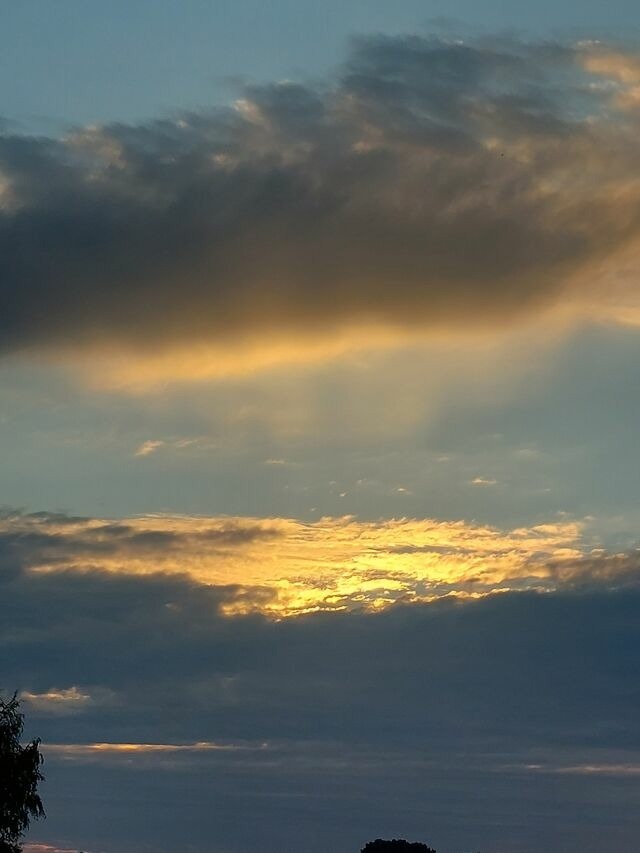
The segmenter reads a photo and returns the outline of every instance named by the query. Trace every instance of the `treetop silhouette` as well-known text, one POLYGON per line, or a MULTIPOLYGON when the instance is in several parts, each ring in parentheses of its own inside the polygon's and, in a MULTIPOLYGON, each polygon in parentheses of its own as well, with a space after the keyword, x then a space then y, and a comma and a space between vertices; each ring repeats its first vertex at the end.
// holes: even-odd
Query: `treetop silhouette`
POLYGON ((360 853, 437 853, 434 849, 422 843, 416 842, 410 842, 400 839, 385 840, 381 839, 377 839, 366 844, 360 853))
POLYGON ((20 839, 29 826, 31 819, 43 817, 45 812, 37 790, 38 783, 44 779, 40 769, 43 759, 39 749, 40 740, 36 739, 23 746, 20 741, 23 732, 24 718, 20 711, 16 693, 10 700, 6 701, 0 698, 0 853, 19 853, 22 849, 20 839))

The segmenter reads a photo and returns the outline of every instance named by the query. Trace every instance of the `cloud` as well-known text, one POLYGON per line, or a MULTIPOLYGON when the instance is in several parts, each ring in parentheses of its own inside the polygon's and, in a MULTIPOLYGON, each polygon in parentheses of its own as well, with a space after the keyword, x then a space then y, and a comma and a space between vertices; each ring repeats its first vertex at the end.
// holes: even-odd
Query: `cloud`
MULTIPOLYGON (((87 702, 82 714, 38 716, 37 727, 45 743, 63 753, 76 745, 81 752, 119 751, 118 744, 150 746, 197 757, 199 744, 279 747, 282 741, 339 738, 382 738, 388 746, 424 742, 437 752, 439 731, 472 742, 477 733, 508 746, 543 747, 561 731, 563 748, 588 750, 596 742, 610 749, 632 747, 637 726, 638 571, 634 583, 618 584, 613 574, 598 582, 546 591, 505 592, 480 598, 447 597, 428 603, 400 603, 382 610, 329 611, 276 620, 254 612, 230 617, 224 607, 237 593, 233 588, 198 582, 186 575, 136 575, 95 570, 82 572, 24 573, 5 584, 0 601, 0 644, 6 654, 2 681, 29 696, 71 695, 49 684, 93 684, 78 694, 113 697, 113 701, 87 702)), ((558 765, 638 763, 627 758, 557 755, 558 765)))
POLYGON ((560 826, 572 835, 566 850, 596 852, 587 835, 598 840, 615 830, 621 852, 632 853, 637 842, 638 693, 639 585, 616 588, 616 581, 546 592, 503 593, 476 600, 444 599, 428 604, 398 604, 378 612, 323 612, 274 621, 255 614, 230 617, 220 608, 230 592, 179 576, 67 571, 41 574, 22 573, 6 584, 0 597, 0 647, 4 655, 3 682, 39 695, 55 684, 98 684, 118 697, 117 705, 93 705, 77 716, 27 717, 28 735, 43 737, 47 837, 81 849, 107 849, 116 844, 126 850, 211 849, 211 837, 224 850, 253 849, 258 842, 270 853, 287 848, 292 814, 309 850, 324 848, 348 853, 369 837, 403 827, 416 838, 445 839, 451 849, 472 849, 456 833, 489 849, 513 849, 534 830, 549 848, 560 826), (584 831, 585 803, 598 802, 584 831), (537 804, 534 815, 522 810, 523 797, 537 804))
MULTIPOLYGON (((213 607, 228 616, 261 612, 275 619, 317 611, 379 610, 400 602, 434 601, 451 597, 476 598, 515 590, 548 592, 560 589, 625 588, 637 585, 640 571, 637 552, 609 553, 594 546, 593 537, 582 522, 563 520, 509 530, 469 522, 403 518, 366 521, 351 516, 322 518, 314 522, 283 518, 272 519, 154 515, 115 520, 8 511, 0 519, 0 577, 7 585, 25 572, 27 578, 74 574, 80 580, 87 575, 139 578, 156 575, 188 579, 189 583, 206 585, 211 591, 213 607)), ((48 684, 44 693, 30 698, 40 708, 72 709, 84 700, 81 688, 53 688, 48 684)), ((181 607, 169 597, 167 607, 181 607)))
POLYGON ((60 688, 52 687, 40 693, 24 691, 20 694, 20 699, 29 712, 38 715, 73 715, 87 711, 91 706, 112 704, 117 699, 111 692, 102 688, 82 689, 76 686, 72 686, 68 688, 60 688))
POLYGON ((619 258, 635 257, 640 214, 640 192, 628 176, 638 171, 637 113, 616 106, 622 88, 636 86, 636 53, 617 61, 616 45, 528 43, 508 38, 453 42, 424 36, 358 38, 337 76, 321 85, 286 83, 247 87, 233 107, 146 124, 80 128, 63 140, 5 135, 0 138, 2 298, 0 333, 5 353, 45 348, 59 353, 97 348, 126 371, 127 350, 145 354, 159 372, 182 360, 184 373, 205 374, 216 360, 237 363, 302 358, 305 351, 355 345, 349 329, 362 328, 361 340, 413 330, 490 327, 561 302, 604 311, 598 285, 610 301, 619 258))
POLYGON ((481 477, 479 476, 474 478, 474 479, 470 481, 471 485, 478 486, 492 486, 497 485, 497 480, 491 478, 481 477))
POLYGON ((77 853, 77 849, 71 849, 67 847, 64 848, 44 843, 26 843, 23 847, 24 853, 77 853))
POLYGON ((177 451, 211 449, 216 445, 200 437, 195 438, 150 439, 139 444, 133 455, 137 457, 143 457, 148 456, 162 449, 177 451))
POLYGON ((146 440, 137 448, 134 455, 138 457, 150 455, 164 446, 165 442, 161 440, 146 440))
POLYGON ((211 752, 261 751, 269 748, 268 743, 219 743, 207 741, 202 741, 195 743, 115 743, 111 742, 72 744, 49 744, 43 749, 47 756, 59 756, 64 759, 71 760, 99 761, 106 757, 112 759, 123 755, 128 761, 133 757, 162 757, 166 756, 204 754, 211 752))
MULTIPOLYGON (((146 516, 115 521, 8 512, 0 521, 0 554, 5 554, 4 569, 10 579, 19 568, 32 575, 55 572, 104 572, 133 575, 174 574, 229 590, 220 606, 225 613, 262 612, 278 617, 316 610, 373 609, 386 607, 397 601, 428 600, 454 595, 475 597, 511 589, 549 589, 565 582, 581 582, 583 559, 589 581, 596 580, 597 564, 585 558, 580 523, 565 521, 506 531, 471 523, 402 518, 363 522, 351 516, 321 519, 311 524, 291 519, 216 518, 180 516, 146 516)), ((612 564, 603 580, 628 569, 612 564)))
POLYGON ((630 786, 637 784, 640 561, 636 552, 615 555, 586 550, 580 525, 564 522, 506 531, 457 521, 324 519, 316 525, 293 521, 159 516, 111 520, 43 513, 28 515, 6 511, 0 526, 0 647, 3 687, 23 695, 29 736, 43 738, 47 840, 61 849, 107 849, 116 842, 126 851, 211 848, 212 832, 221 848, 239 853, 261 843, 269 853, 288 848, 284 832, 295 812, 298 831, 324 847, 347 853, 368 838, 404 826, 416 837, 452 839, 458 831, 495 850, 535 831, 550 844, 559 825, 577 824, 570 853, 596 850, 581 833, 585 800, 603 802, 588 829, 598 840, 615 826, 623 853, 635 850, 637 818, 630 786), (534 828, 512 823, 525 795, 537 803, 534 828))
POLYGON ((536 772, 575 775, 582 776, 601 775, 625 778, 625 777, 640 776, 640 766, 631 764, 581 764, 583 765, 565 766, 530 765, 526 768, 536 772))

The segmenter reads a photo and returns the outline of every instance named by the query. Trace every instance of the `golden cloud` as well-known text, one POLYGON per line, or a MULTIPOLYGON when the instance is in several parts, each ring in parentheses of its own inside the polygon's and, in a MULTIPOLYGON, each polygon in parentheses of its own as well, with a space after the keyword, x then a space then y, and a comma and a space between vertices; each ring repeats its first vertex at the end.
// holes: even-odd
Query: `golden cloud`
POLYGON ((640 269, 640 153, 637 112, 630 108, 638 96, 640 52, 614 45, 472 40, 460 44, 420 37, 358 39, 333 83, 322 86, 283 84, 248 87, 232 108, 137 126, 88 127, 62 139, 28 140, 6 134, 0 141, 0 183, 4 215, 0 224, 3 312, 0 322, 3 353, 43 353, 84 365, 92 380, 136 390, 176 380, 233 376, 285 364, 312 363, 366 347, 394 346, 415 336, 501 329, 542 314, 622 320, 638 317, 635 278, 626 279, 622 268, 640 269))
MULTIPOLYGON (((318 610, 380 609, 399 601, 428 601, 449 596, 475 597, 515 589, 554 589, 563 581, 575 583, 580 574, 580 561, 585 559, 581 523, 565 521, 506 531, 473 523, 402 518, 365 521, 352 517, 326 518, 307 523, 292 519, 224 518, 158 515, 115 520, 13 515, 0 521, 0 536, 12 543, 27 572, 94 571, 140 575, 181 573, 199 583, 233 590, 219 606, 228 615, 258 611, 277 618, 318 610)), ((77 700, 76 693, 32 698, 36 701, 77 700)), ((596 571, 590 563, 586 569, 593 579, 596 571)))
POLYGON ((163 743, 103 742, 72 744, 62 743, 48 744, 42 748, 44 753, 62 757, 66 759, 87 758, 94 758, 102 756, 116 756, 121 755, 126 757, 151 755, 194 754, 216 752, 261 751, 268 749, 269 745, 265 742, 254 744, 245 742, 237 743, 204 741, 191 743, 163 743))
POLYGON ((115 697, 112 692, 102 687, 94 688, 81 688, 74 685, 66 688, 52 687, 45 691, 39 692, 22 691, 20 695, 21 701, 32 711, 38 714, 57 716, 75 715, 99 706, 114 704, 115 697))

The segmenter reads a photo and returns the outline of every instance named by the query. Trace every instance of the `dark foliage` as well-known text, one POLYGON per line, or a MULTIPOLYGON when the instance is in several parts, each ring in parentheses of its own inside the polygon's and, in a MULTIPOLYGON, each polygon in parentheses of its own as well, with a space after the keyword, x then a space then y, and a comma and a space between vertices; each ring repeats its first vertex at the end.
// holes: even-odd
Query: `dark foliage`
POLYGON ((405 840, 397 839, 387 840, 377 839, 374 841, 368 842, 360 853, 437 853, 434 849, 422 843, 416 842, 409 842, 405 840))
POLYGON ((21 849, 20 839, 29 826, 31 819, 45 816, 41 800, 37 792, 38 783, 44 779, 39 769, 43 759, 39 749, 40 740, 36 739, 23 746, 20 740, 23 731, 24 719, 19 710, 19 702, 15 694, 9 701, 0 699, 0 853, 20 853, 21 849))

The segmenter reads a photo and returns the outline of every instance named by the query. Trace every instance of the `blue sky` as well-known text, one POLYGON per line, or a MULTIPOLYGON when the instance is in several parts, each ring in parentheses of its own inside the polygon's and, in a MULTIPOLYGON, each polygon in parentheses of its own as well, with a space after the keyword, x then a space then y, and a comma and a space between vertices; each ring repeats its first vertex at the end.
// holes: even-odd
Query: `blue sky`
POLYGON ((346 42, 352 34, 419 32, 438 26, 480 27, 492 31, 512 28, 549 35, 559 30, 628 34, 636 25, 636 4, 622 0, 606 4, 593 0, 577 4, 515 0, 499 2, 400 0, 392 5, 376 0, 312 3, 305 0, 243 0, 237 3, 230 0, 138 0, 109 2, 66 0, 27 0, 21 4, 5 0, 0 5, 3 20, 0 94, 5 117, 28 128, 46 131, 71 124, 110 121, 133 121, 184 110, 203 108, 227 99, 233 78, 264 80, 313 77, 328 72, 343 58, 346 42))
POLYGON ((32 828, 27 853, 247 853, 251 850, 354 853, 376 835, 424 840, 442 853, 637 852, 640 763, 638 425, 640 374, 640 45, 632 3, 364 2, 30 2, 2 4, 0 188, 0 689, 20 692, 30 734, 44 741, 47 821, 32 828))

